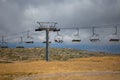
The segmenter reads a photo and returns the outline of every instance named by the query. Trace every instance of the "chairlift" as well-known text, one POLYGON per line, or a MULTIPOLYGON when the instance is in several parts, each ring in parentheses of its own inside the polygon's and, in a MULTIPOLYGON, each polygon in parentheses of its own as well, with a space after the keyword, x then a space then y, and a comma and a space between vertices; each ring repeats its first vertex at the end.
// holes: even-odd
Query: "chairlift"
POLYGON ((90 39, 91 42, 96 42, 101 41, 99 39, 99 35, 97 34, 96 34, 92 35, 92 37, 90 39))
POLYGON ((72 39, 72 42, 81 42, 81 41, 79 37, 79 29, 77 27, 77 32, 78 33, 74 34, 74 39, 72 39))
POLYGON ((1 48, 9 48, 6 43, 3 43, 0 47, 1 48))
POLYGON ((115 27, 116 31, 115 32, 109 40, 111 42, 119 42, 120 40, 117 34, 117 26, 115 27))
POLYGON ((23 43, 23 39, 21 35, 20 39, 21 37, 21 40, 18 46, 15 47, 17 48, 24 48, 23 43))
POLYGON ((92 29, 93 34, 90 39, 91 42, 96 42, 100 41, 99 36, 99 34, 96 34, 94 31, 94 26, 92 29))
POLYGON ((63 36, 58 33, 58 32, 57 30, 57 35, 55 36, 54 41, 58 43, 63 43, 63 36))
POLYGON ((27 33, 27 39, 25 43, 34 43, 33 39, 34 38, 29 35, 29 30, 27 33))
POLYGON ((116 42, 120 41, 120 40, 118 36, 119 35, 114 34, 111 36, 113 37, 108 40, 111 42, 116 42))
POLYGON ((10 48, 7 46, 7 42, 5 42, 4 37, 3 35, 2 38, 0 49, 1 48, 10 48))

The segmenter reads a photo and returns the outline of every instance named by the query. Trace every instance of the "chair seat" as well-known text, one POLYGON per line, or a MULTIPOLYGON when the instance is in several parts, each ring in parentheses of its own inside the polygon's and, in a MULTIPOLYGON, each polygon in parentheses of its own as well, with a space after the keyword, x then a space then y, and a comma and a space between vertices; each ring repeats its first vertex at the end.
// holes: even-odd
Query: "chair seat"
POLYGON ((72 42, 80 42, 82 40, 77 39, 73 39, 72 42))
POLYGON ((101 41, 99 39, 90 39, 91 42, 101 41))
POLYGON ((109 41, 113 42, 112 41, 118 42, 120 40, 118 39, 110 39, 109 41))

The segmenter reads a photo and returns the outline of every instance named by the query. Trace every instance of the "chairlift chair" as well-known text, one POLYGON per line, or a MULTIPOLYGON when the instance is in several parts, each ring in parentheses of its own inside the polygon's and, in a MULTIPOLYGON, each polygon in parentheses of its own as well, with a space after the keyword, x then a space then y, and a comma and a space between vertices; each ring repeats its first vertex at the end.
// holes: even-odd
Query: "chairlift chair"
POLYGON ((112 35, 112 38, 109 39, 110 42, 119 42, 120 40, 118 36, 116 35, 112 35))
POLYGON ((96 42, 100 41, 99 36, 99 34, 96 34, 94 30, 94 26, 92 29, 92 31, 93 35, 91 36, 90 41, 92 42, 96 42))
POLYGON ((6 45, 1 45, 0 48, 10 48, 6 45))
POLYGON ((92 35, 92 37, 90 39, 91 42, 96 42, 101 41, 99 39, 99 35, 97 34, 96 34, 92 35))
POLYGON ((1 48, 10 48, 7 46, 7 42, 5 42, 4 37, 3 35, 2 38, 0 49, 1 48))
POLYGON ((9 48, 7 45, 7 44, 8 43, 3 41, 0 47, 1 48, 9 48))
POLYGON ((26 39, 28 40, 24 43, 34 43, 33 39, 34 38, 30 37, 26 39))
POLYGON ((23 39, 21 35, 20 39, 21 37, 21 40, 18 46, 15 47, 17 48, 24 48, 23 43, 23 39))
POLYGON ((29 30, 27 33, 27 39, 25 43, 34 43, 33 39, 34 38, 29 35, 29 30))
POLYGON ((3 43, 0 47, 1 48, 9 48, 6 43, 3 43))
POLYGON ((77 27, 77 32, 74 36, 74 39, 72 39, 72 42, 81 42, 81 39, 79 37, 79 29, 77 27))
POLYGON ((58 33, 58 32, 57 30, 57 35, 55 36, 54 41, 58 43, 63 43, 63 36, 58 33))
POLYGON ((109 40, 111 42, 119 42, 120 40, 118 34, 117 36, 117 26, 115 26, 115 30, 116 30, 115 32, 109 40))

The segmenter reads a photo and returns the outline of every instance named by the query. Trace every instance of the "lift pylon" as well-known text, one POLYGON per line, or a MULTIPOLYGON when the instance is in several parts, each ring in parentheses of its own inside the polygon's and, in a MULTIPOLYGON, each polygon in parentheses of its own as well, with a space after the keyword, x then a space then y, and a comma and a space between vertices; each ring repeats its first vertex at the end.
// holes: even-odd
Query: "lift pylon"
POLYGON ((52 32, 60 31, 60 29, 56 28, 56 26, 57 22, 36 22, 39 24, 39 28, 35 29, 35 31, 46 31, 46 43, 45 41, 46 45, 46 61, 50 61, 50 57, 48 56, 50 56, 49 49, 49 31, 54 31, 52 32))

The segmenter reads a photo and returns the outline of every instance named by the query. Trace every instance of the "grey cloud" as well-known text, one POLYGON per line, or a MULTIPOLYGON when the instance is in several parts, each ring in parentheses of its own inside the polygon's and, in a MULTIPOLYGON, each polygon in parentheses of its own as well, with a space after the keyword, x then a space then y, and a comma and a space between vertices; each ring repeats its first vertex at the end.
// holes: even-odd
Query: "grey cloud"
POLYGON ((0 28, 4 27, 5 29, 6 30, 2 29, 4 30, 0 29, 0 30, 6 32, 16 32, 18 27, 22 27, 20 25, 22 21, 21 16, 22 18, 22 13, 21 15, 22 12, 19 8, 15 3, 7 2, 0 2, 1 3, 0 6, 0 28))
POLYGON ((1 0, 0 3, 0 33, 8 32, 12 33, 25 30, 29 29, 35 26, 32 25, 37 25, 36 21, 56 21, 58 22, 60 27, 74 27, 89 26, 93 25, 110 24, 116 24, 120 23, 120 0, 1 0))
MULTIPOLYGON (((92 25, 96 24, 94 25, 107 24, 115 24, 120 22, 120 10, 119 10, 120 8, 119 3, 120 5, 119 0, 113 0, 115 1, 111 0, 98 0, 100 1, 95 0, 91 0, 87 1, 85 0, 81 3, 85 3, 84 4, 82 8, 79 8, 77 9, 75 15, 77 15, 73 17, 73 21, 72 22, 76 24, 81 25, 79 24, 86 26, 86 25, 90 26, 88 25, 92 25), (86 1, 86 3, 83 2, 86 1)), ((81 7, 80 5, 77 7, 81 7)))

